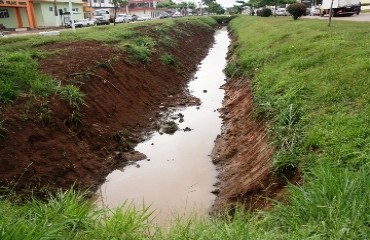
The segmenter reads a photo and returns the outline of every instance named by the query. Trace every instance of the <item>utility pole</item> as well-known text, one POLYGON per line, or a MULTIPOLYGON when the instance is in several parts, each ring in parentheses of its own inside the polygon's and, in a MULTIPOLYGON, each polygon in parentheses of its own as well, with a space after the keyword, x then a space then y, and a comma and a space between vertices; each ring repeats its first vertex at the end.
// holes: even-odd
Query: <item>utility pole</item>
POLYGON ((330 11, 329 9, 329 14, 328 27, 332 26, 331 25, 331 19, 333 15, 334 11, 332 10, 333 2, 335 0, 332 0, 331 2, 330 11))
POLYGON ((72 3, 71 0, 69 0, 69 6, 70 16, 71 24, 73 32, 75 32, 75 25, 73 17, 72 3))

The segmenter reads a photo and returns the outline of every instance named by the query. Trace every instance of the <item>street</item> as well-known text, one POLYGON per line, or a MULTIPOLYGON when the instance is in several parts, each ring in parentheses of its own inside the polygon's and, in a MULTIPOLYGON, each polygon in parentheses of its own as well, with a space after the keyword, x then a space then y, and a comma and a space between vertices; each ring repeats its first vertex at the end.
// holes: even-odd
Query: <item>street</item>
MULTIPOLYGON (((334 17, 333 16, 332 21, 340 20, 349 21, 357 21, 362 22, 360 21, 366 22, 370 22, 370 13, 361 13, 358 15, 354 15, 347 17, 334 17)), ((303 16, 302 19, 317 19, 328 20, 329 18, 329 16, 327 15, 323 17, 317 16, 303 16)))

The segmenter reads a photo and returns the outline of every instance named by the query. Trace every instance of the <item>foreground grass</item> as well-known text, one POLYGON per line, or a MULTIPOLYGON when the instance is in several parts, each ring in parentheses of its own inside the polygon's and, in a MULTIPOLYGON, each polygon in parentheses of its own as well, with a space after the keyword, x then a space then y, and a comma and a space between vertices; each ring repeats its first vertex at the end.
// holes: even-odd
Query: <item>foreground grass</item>
POLYGON ((274 160, 275 170, 282 175, 297 168, 303 174, 304 184, 301 188, 291 186, 286 205, 278 203, 274 210, 264 214, 268 227, 264 230, 277 232, 274 238, 282 237, 288 239, 368 239, 370 235, 370 188, 370 170, 369 166, 370 152, 370 62, 368 57, 370 53, 370 31, 367 23, 335 22, 330 29, 321 20, 298 20, 271 18, 266 19, 247 17, 235 19, 231 23, 232 33, 239 38, 233 47, 237 57, 228 65, 226 72, 230 75, 244 76, 251 79, 256 109, 256 115, 264 119, 267 124, 276 149, 274 160))
POLYGON ((367 23, 334 22, 333 27, 327 28, 325 22, 313 20, 302 20, 296 21, 286 18, 272 18, 240 17, 233 20, 230 26, 237 39, 232 48, 236 56, 226 69, 227 74, 241 76, 251 79, 255 98, 256 115, 264 119, 268 125, 276 150, 274 165, 277 172, 283 174, 298 168, 302 173, 304 182, 302 186, 289 186, 289 192, 285 203, 278 203, 270 212, 258 212, 248 213, 238 210, 232 220, 226 217, 214 217, 208 220, 185 220, 170 227, 168 231, 159 229, 148 223, 149 211, 145 209, 138 211, 127 208, 123 211, 96 210, 90 205, 82 200, 79 194, 72 191, 51 199, 48 204, 32 200, 24 205, 14 205, 4 198, 0 203, 0 239, 7 239, 148 239, 370 239, 370 233, 370 155, 370 62, 368 57, 370 52, 370 32, 367 23))

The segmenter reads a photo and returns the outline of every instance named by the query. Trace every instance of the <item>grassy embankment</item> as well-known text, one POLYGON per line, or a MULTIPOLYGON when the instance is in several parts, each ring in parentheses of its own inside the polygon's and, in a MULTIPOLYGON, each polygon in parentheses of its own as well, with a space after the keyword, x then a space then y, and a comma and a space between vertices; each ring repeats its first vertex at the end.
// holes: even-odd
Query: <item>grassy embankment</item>
MULTIPOLYGON (((163 21, 151 21, 146 23, 128 24, 121 24, 114 26, 101 26, 81 29, 77 29, 75 33, 71 31, 61 31, 61 35, 56 37, 48 37, 36 35, 31 36, 5 37, 0 39, 0 105, 7 104, 15 100, 20 96, 33 103, 37 104, 55 94, 68 103, 73 111, 72 115, 78 115, 78 111, 81 104, 84 104, 84 95, 77 86, 70 84, 61 85, 58 81, 44 74, 40 74, 38 70, 37 59, 45 58, 51 55, 62 55, 59 51, 42 52, 38 48, 52 43, 61 42, 68 42, 72 47, 74 42, 81 41, 94 41, 113 46, 127 53, 129 60, 141 62, 145 64, 149 62, 151 53, 154 51, 159 41, 163 45, 176 45, 177 43, 169 36, 168 32, 177 33, 181 33, 180 29, 174 27, 176 20, 167 20, 163 21), (158 34, 159 38, 155 39, 140 32, 140 26, 153 26, 153 30, 158 34)), ((217 23, 211 18, 189 18, 180 20, 182 21, 211 28, 217 23)), ((174 64, 173 56, 164 53, 161 59, 164 65, 174 64)), ((7 133, 6 122, 2 117, 0 111, 0 137, 7 133)), ((110 65, 111 61, 115 61, 115 56, 110 56, 109 62, 103 63, 97 62, 96 65, 110 65)))
POLYGON ((289 18, 270 18, 242 17, 232 21, 231 28, 237 40, 232 47, 236 54, 235 62, 228 64, 227 71, 228 75, 242 75, 251 79, 257 108, 256 114, 264 119, 268 124, 272 138, 277 149, 274 159, 275 170, 282 175, 298 169, 302 173, 304 181, 301 187, 290 186, 286 204, 277 203, 275 208, 268 212, 243 213, 239 210, 232 221, 214 217, 209 221, 191 221, 170 227, 169 233, 165 237, 159 229, 148 231, 148 226, 144 220, 149 211, 118 211, 114 214, 102 210, 98 211, 94 210, 71 192, 63 195, 62 200, 51 200, 48 204, 32 201, 21 207, 14 207, 6 199, 1 202, 0 234, 2 239, 36 239, 42 236, 82 239, 88 238, 99 239, 306 239, 368 239, 370 235, 370 169, 369 165, 370 153, 370 60, 370 31, 366 23, 335 22, 331 28, 327 28, 325 22, 313 20, 304 20, 294 21, 289 18))

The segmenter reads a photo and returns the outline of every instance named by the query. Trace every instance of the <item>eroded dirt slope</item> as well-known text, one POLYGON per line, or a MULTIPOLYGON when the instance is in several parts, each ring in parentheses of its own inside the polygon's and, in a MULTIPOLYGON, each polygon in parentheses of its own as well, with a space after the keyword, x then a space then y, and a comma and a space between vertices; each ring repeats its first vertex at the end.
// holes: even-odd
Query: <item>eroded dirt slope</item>
POLYGON ((246 208, 266 208, 270 206, 271 198, 279 198, 284 188, 284 183, 274 176, 272 170, 271 161, 273 153, 273 148, 269 143, 269 139, 264 123, 253 116, 253 96, 250 84, 250 80, 241 78, 233 78, 228 80, 224 87, 225 91, 225 96, 221 113, 223 120, 222 133, 218 137, 212 155, 213 160, 219 171, 219 181, 216 192, 218 196, 212 208, 216 211, 221 209, 226 205, 232 208, 237 203, 243 203, 246 208))
MULTIPOLYGON (((0 143, 0 186, 13 188, 17 190, 47 188, 49 191, 60 187, 64 189, 69 188, 75 181, 78 188, 94 190, 112 169, 126 164, 130 159, 126 153, 131 151, 133 146, 140 141, 143 134, 158 127, 159 111, 167 107, 188 103, 189 99, 184 89, 188 80, 199 62, 206 53, 213 39, 213 31, 199 26, 184 24, 177 24, 176 28, 182 30, 171 36, 178 41, 179 45, 157 45, 157 51, 152 55, 150 63, 144 64, 127 61, 127 55, 112 45, 105 45, 92 41, 68 43, 56 43, 42 47, 40 50, 45 52, 56 51, 60 52, 39 61, 41 71, 58 79, 63 84, 72 83, 79 86, 85 95, 86 105, 82 107, 78 116, 72 117, 72 111, 65 102, 54 96, 50 100, 38 99, 19 99, 14 105, 7 107, 3 113, 8 132, 0 143), (172 54, 177 61, 177 69, 167 67, 161 63, 160 57, 164 52, 172 54)), ((143 33, 156 37, 149 29, 142 29, 143 33)))

